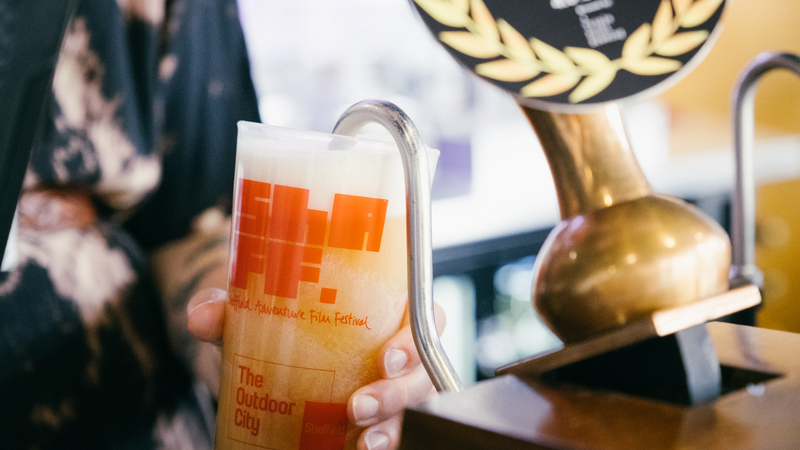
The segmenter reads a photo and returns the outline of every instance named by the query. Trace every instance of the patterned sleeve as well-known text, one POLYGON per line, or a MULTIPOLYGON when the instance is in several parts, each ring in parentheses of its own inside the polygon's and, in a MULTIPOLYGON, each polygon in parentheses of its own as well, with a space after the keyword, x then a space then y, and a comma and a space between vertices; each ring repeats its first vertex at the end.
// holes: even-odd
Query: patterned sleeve
POLYGON ((214 358, 215 352, 191 337, 186 328, 186 305, 191 294, 205 282, 224 288, 227 261, 228 217, 232 196, 237 120, 259 121, 259 117, 245 44, 235 1, 195 2, 176 0, 169 6, 164 28, 163 54, 157 67, 159 80, 154 111, 156 123, 163 123, 162 132, 156 136, 156 144, 163 156, 163 171, 161 184, 155 192, 126 223, 126 227, 150 253, 155 276, 162 292, 171 342, 178 355, 214 390, 216 372, 207 359, 214 358))
POLYGON ((235 1, 195 2, 176 0, 169 6, 164 28, 163 50, 157 70, 159 79, 154 107, 155 122, 164 124, 155 140, 163 159, 162 181, 158 189, 126 223, 126 227, 146 249, 152 249, 171 241, 184 237, 192 231, 192 222, 210 207, 219 207, 227 213, 231 202, 236 139, 236 122, 240 120, 259 121, 256 97, 252 82, 245 44, 235 1))
POLYGON ((8 243, 17 249, 18 264, 0 275, 0 423, 2 448, 83 448, 170 448, 168 441, 209 449, 213 421, 207 396, 184 369, 190 368, 213 389, 215 347, 199 346, 186 329, 186 302, 195 288, 211 283, 225 287, 228 231, 238 120, 258 121, 257 103, 235 0, 82 0, 66 30, 53 81, 53 103, 38 146, 32 151, 18 208, 19 231, 8 243))

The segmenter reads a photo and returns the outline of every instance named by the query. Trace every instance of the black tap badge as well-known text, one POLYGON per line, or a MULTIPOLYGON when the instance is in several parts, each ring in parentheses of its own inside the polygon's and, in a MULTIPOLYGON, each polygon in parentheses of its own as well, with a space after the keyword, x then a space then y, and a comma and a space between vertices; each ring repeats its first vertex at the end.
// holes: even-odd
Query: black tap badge
POLYGON ((440 43, 464 66, 486 80, 512 93, 519 102, 535 108, 576 112, 589 106, 661 91, 680 79, 707 53, 720 30, 719 22, 726 0, 412 0, 422 19, 440 43))

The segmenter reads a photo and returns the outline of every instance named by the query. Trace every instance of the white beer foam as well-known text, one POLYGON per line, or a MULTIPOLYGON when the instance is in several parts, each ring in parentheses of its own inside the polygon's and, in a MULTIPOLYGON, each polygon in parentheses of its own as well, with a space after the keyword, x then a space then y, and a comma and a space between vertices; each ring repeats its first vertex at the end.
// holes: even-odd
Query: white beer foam
MULTIPOLYGON (((388 200, 387 216, 405 215, 405 186, 403 166, 399 150, 395 143, 309 131, 302 131, 242 121, 238 126, 236 179, 243 178, 280 185, 309 189, 309 209, 331 211, 335 193, 384 199, 388 200)), ((440 151, 426 148, 431 180, 440 151)))

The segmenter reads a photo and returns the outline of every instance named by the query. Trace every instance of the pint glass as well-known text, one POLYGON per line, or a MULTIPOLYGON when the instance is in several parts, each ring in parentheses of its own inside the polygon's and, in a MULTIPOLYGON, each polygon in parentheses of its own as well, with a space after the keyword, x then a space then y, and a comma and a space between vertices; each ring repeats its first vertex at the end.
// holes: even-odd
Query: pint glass
MULTIPOLYGON (((381 346, 400 328, 407 297, 406 203, 402 160, 396 146, 392 143, 241 122, 239 126, 229 276, 229 298, 225 314, 223 357, 215 449, 261 448, 285 450, 354 448, 360 430, 350 426, 345 409, 348 398, 358 388, 379 378, 376 358, 381 346)), ((434 167, 438 151, 428 150, 430 167, 434 167)))

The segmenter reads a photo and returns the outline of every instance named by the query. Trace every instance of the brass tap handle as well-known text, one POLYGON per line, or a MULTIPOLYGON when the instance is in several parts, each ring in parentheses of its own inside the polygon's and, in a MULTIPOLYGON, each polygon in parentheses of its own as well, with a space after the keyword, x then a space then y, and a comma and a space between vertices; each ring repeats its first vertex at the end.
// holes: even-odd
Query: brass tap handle
POLYGON ((542 319, 563 342, 574 343, 595 337, 643 318, 658 310, 686 305, 720 294, 727 289, 731 257, 728 236, 718 224, 695 208, 677 199, 655 193, 644 176, 630 147, 618 107, 612 104, 592 114, 565 114, 541 111, 521 106, 541 142, 553 176, 561 212, 561 221, 551 233, 537 256, 534 272, 533 303, 542 319))
POLYGON ((625 129, 619 106, 613 103, 602 106, 592 113, 578 114, 556 113, 531 108, 519 103, 539 139, 551 170, 555 184, 562 221, 581 214, 651 194, 652 190, 634 156, 625 129))

